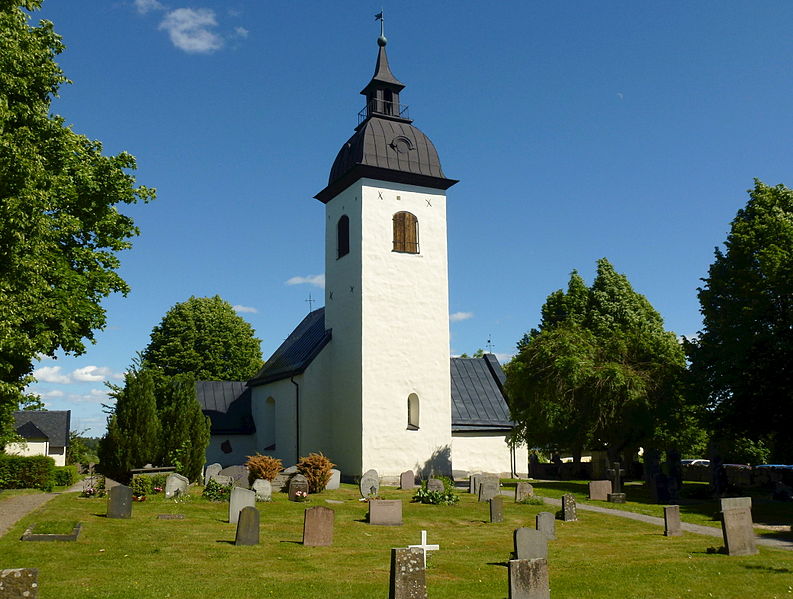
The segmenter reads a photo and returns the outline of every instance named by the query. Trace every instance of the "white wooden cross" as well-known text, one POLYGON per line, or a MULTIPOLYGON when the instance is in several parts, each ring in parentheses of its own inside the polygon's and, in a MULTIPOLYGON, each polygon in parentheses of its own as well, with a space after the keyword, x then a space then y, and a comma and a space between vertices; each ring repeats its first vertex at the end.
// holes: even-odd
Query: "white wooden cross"
POLYGON ((427 544, 427 531, 422 529, 421 534, 421 544, 417 545, 409 545, 408 548, 417 548, 422 549, 423 553, 424 561, 424 567, 426 570, 427 551, 438 550, 440 548, 438 544, 427 544))

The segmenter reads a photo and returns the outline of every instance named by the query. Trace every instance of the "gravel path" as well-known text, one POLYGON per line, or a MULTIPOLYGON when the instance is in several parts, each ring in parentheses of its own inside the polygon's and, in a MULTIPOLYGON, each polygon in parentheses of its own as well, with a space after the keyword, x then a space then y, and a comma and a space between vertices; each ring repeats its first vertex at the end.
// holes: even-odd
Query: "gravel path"
MULTIPOLYGON (((4 535, 22 518, 61 493, 37 493, 37 494, 18 495, 7 499, 3 499, 0 493, 0 536, 4 535)), ((62 493, 81 492, 83 483, 79 482, 69 488, 64 490, 62 493)))

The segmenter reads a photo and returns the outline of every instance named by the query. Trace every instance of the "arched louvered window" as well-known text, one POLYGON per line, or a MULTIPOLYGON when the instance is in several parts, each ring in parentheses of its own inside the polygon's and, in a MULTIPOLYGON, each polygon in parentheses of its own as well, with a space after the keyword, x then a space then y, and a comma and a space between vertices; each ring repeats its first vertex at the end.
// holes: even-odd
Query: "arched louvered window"
POLYGON ((411 393, 408 397, 407 403, 408 411, 408 419, 407 426, 408 430, 419 430, 419 398, 415 393, 411 393))
POLYGON ((418 220, 414 214, 407 212, 399 212, 393 215, 393 251, 397 252, 419 254, 418 220))
POLYGON ((341 215, 337 224, 337 258, 340 258, 349 253, 349 218, 345 215, 341 215))

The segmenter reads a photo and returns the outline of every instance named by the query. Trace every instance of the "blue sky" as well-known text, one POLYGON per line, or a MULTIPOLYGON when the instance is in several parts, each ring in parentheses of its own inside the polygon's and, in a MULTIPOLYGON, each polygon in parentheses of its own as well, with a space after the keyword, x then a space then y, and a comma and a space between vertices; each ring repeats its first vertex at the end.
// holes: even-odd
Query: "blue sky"
MULTIPOLYGON (((389 57, 394 74, 408 86, 401 96, 416 123, 436 143, 446 176, 461 180, 448 193, 449 270, 452 353, 472 352, 492 341, 493 351, 506 358, 524 332, 537 324, 541 303, 577 269, 591 282, 597 258, 607 257, 661 313, 669 330, 691 336, 702 326, 695 292, 756 176, 768 184, 790 184, 793 80, 793 3, 786 1, 742 2, 456 2, 388 2, 385 7, 389 57)), ((83 356, 41 361, 33 390, 42 394, 49 409, 72 409, 72 426, 99 436, 104 430, 105 380, 116 382, 168 308, 192 296, 221 295, 256 329, 266 358, 308 311, 307 297, 323 298, 323 206, 311 197, 324 187, 335 154, 352 132, 376 58, 380 3, 177 0, 46 0, 33 19, 50 18, 68 47, 58 60, 72 83, 52 105, 78 132, 102 141, 108 154, 126 150, 138 157, 137 181, 158 190, 156 202, 126 209, 142 230, 132 249, 122 253, 122 273, 133 292, 106 299, 107 327, 83 356)))

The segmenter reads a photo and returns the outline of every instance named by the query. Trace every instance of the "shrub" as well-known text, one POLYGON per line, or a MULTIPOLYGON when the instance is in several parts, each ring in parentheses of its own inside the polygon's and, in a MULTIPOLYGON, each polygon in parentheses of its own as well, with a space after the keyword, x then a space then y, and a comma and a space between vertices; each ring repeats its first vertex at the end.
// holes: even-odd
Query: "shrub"
POLYGON ((61 467, 55 467, 53 481, 56 486, 70 486, 77 482, 78 478, 77 465, 68 465, 61 467))
POLYGON ((151 480, 152 489, 152 493, 156 494, 164 491, 166 486, 167 474, 159 473, 160 474, 155 474, 149 477, 151 480))
POLYGON ((310 493, 318 493, 324 490, 331 476, 331 471, 334 465, 328 458, 321 453, 310 453, 308 456, 300 458, 296 466, 299 472, 307 479, 310 493))
POLYGON ((203 498, 209 501, 228 501, 234 484, 233 482, 226 485, 219 483, 213 479, 210 479, 205 486, 202 495, 203 498))
POLYGON ((130 485, 133 495, 139 497, 149 495, 152 491, 152 477, 145 475, 137 475, 132 478, 130 485))
POLYGON ((423 481, 421 487, 417 490, 412 499, 412 502, 437 505, 453 505, 459 501, 459 497, 454 491, 454 487, 452 482, 448 477, 436 477, 444 483, 444 491, 431 491, 427 489, 427 481, 423 481))
POLYGON ((0 454, 0 485, 4 488, 36 488, 48 491, 52 489, 55 465, 54 460, 47 456, 27 456, 5 455, 0 454))
POLYGON ((272 481, 282 469, 282 461, 279 459, 262 455, 257 453, 252 456, 248 456, 248 460, 245 465, 249 472, 249 484, 259 478, 270 481, 272 481))
POLYGON ((523 498, 519 503, 526 505, 544 505, 544 501, 541 497, 532 496, 523 498))

